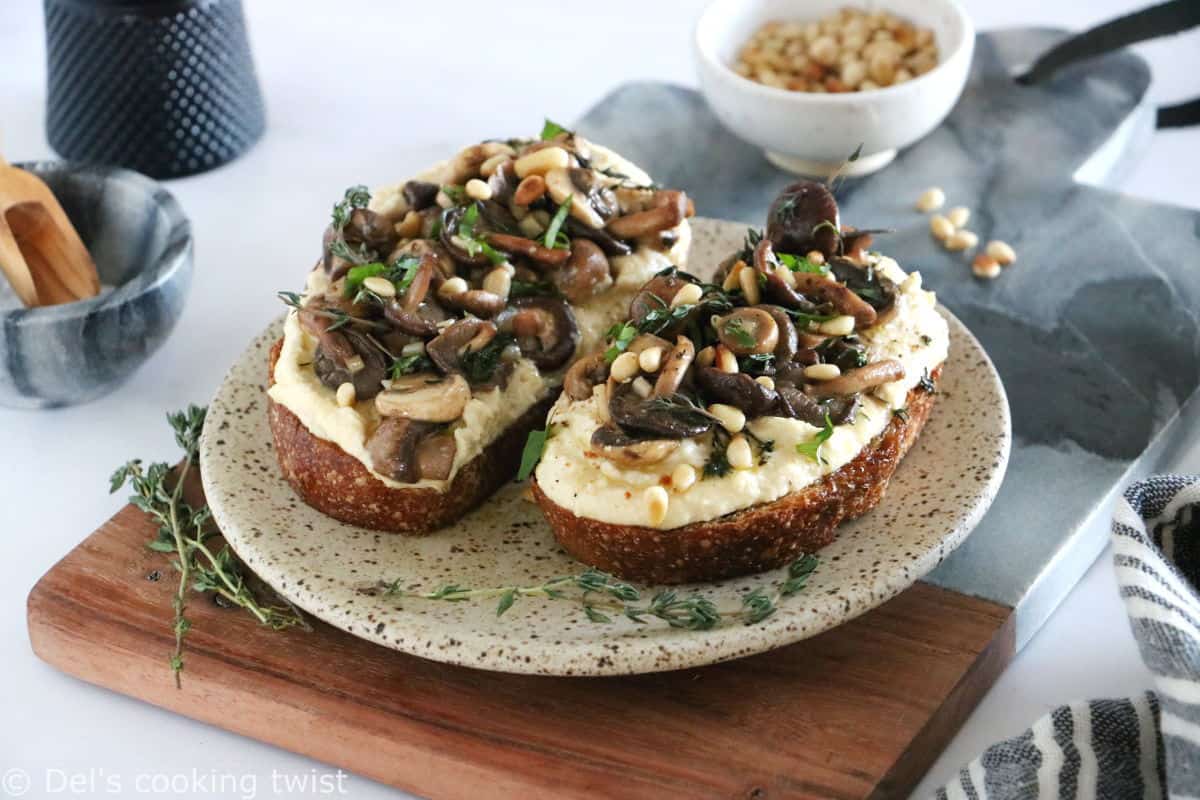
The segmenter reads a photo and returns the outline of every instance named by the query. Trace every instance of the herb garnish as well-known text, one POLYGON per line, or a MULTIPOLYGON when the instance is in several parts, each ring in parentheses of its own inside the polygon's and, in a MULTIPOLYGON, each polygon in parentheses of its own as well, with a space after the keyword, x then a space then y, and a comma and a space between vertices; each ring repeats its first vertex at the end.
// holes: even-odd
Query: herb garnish
POLYGON ((359 320, 342 311, 320 308, 309 308, 304 305, 302 296, 295 292, 281 291, 276 294, 284 304, 298 311, 302 311, 334 320, 327 328, 328 331, 335 331, 353 323, 361 323, 367 325, 376 324, 366 320, 359 320))
POLYGON ((357 185, 349 188, 345 191, 343 199, 334 205, 331 215, 331 224, 333 235, 328 249, 331 254, 356 264, 362 263, 368 260, 365 245, 360 245, 358 249, 353 248, 344 240, 344 229, 355 209, 364 208, 369 204, 371 197, 369 190, 365 186, 357 185))
POLYGON ((937 391, 936 386, 929 373, 928 369, 925 369, 918 383, 919 388, 930 394, 935 394, 937 391))
POLYGON ((356 302, 367 298, 360 296, 363 291, 363 282, 370 277, 383 276, 395 286, 398 295, 403 295, 411 284, 420 265, 420 259, 407 254, 398 258, 388 266, 378 261, 353 267, 346 273, 343 294, 346 298, 354 298, 356 302))
POLYGON ((464 248, 472 258, 481 252, 494 264, 501 264, 507 261, 506 256, 475 236, 475 227, 478 222, 480 213, 478 203, 472 203, 463 214, 456 232, 457 236, 463 241, 464 248))
POLYGON ((517 481, 524 481, 532 474, 543 453, 550 431, 548 429, 530 431, 523 449, 519 470, 517 476, 517 481))
POLYGON ((775 358, 774 353, 762 353, 760 354, 751 354, 744 356, 738 357, 739 371, 755 376, 766 375, 773 374, 773 370, 775 358))
POLYGON ((830 274, 830 267, 826 264, 819 264, 812 261, 805 257, 781 252, 775 254, 779 261, 784 264, 787 268, 793 272, 799 272, 826 275, 830 274))
POLYGON ((435 366, 433 361, 423 352, 402 356, 395 359, 389 369, 389 377, 394 380, 408 374, 433 370, 435 366))
POLYGON ((568 195, 558 208, 545 232, 543 243, 546 248, 569 249, 570 245, 569 239, 562 230, 571 206, 573 195, 568 195))
POLYGON ((492 338, 488 343, 478 350, 468 352, 463 354, 460 361, 464 376, 471 383, 484 383, 491 379, 499 363, 501 354, 507 345, 513 342, 512 336, 507 334, 501 334, 492 338))
POLYGON ((549 141, 564 133, 573 136, 574 132, 545 117, 543 128, 540 135, 541 141, 549 141))
POLYGON ((763 231, 753 228, 748 228, 744 238, 742 248, 738 254, 738 259, 748 263, 752 261, 754 252, 758 245, 764 237, 763 231))
POLYGON ((560 295, 558 288, 552 283, 548 281, 526 281, 514 278, 511 282, 509 297, 512 298, 541 296, 556 297, 560 295))
POLYGON ((796 450, 798 454, 806 456, 821 465, 827 464, 821 452, 824 443, 830 439, 834 431, 834 427, 827 413, 824 420, 824 426, 809 442, 796 443, 796 450))
POLYGON ((513 607, 518 599, 531 598, 578 603, 589 621, 602 624, 613 623, 613 615, 622 616, 641 625, 657 619, 671 627, 689 630, 710 630, 724 624, 739 622, 748 625, 760 623, 775 613, 780 599, 794 595, 802 590, 820 562, 816 555, 806 554, 789 564, 786 578, 770 592, 762 586, 745 595, 737 609, 720 609, 713 601, 698 593, 682 595, 676 590, 659 591, 643 604, 640 589, 607 573, 591 568, 577 574, 554 578, 541 584, 473 589, 452 583, 428 592, 406 590, 397 582, 384 582, 363 591, 370 594, 419 600, 458 602, 487 599, 497 599, 496 614, 500 617, 513 607))
POLYGON ((902 420, 900 421, 907 422, 909 419, 909 412, 907 407, 903 407, 893 410, 893 416, 902 420))
POLYGON ((611 327, 607 333, 607 337, 611 343, 605 352, 606 362, 611 363, 624 351, 638 334, 638 327, 631 322, 618 323, 611 327))
POLYGON ((211 541, 219 537, 207 506, 192 506, 184 500, 183 491, 188 475, 197 465, 199 442, 207 409, 192 405, 185 411, 166 415, 175 435, 175 441, 184 452, 184 460, 176 471, 163 461, 144 466, 140 459, 130 460, 114 472, 110 481, 110 494, 128 484, 134 490, 129 502, 144 512, 158 525, 157 537, 146 544, 150 550, 174 555, 170 563, 179 573, 179 584, 173 599, 175 647, 169 661, 178 689, 184 667, 183 649, 185 637, 192 626, 185 613, 189 592, 214 592, 225 604, 245 609, 261 624, 276 630, 297 626, 308 630, 309 626, 298 610, 279 597, 278 604, 263 602, 248 584, 240 561, 227 545, 216 550, 211 541))
POLYGON ((724 325, 724 332, 735 340, 737 344, 747 348, 752 348, 756 345, 757 341, 754 334, 747 329, 740 318, 734 318, 728 320, 724 325))

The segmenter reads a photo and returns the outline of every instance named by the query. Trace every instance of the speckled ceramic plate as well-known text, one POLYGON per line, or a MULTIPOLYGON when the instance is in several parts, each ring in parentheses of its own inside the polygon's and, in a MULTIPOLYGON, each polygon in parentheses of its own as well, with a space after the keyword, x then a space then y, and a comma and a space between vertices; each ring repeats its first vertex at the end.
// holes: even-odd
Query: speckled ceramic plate
MULTIPOLYGON (((383 580, 414 590, 432 590, 449 583, 467 587, 533 585, 583 569, 559 548, 536 506, 522 499, 522 486, 512 485, 452 528, 419 539, 362 530, 335 521, 302 504, 278 472, 267 422, 264 389, 267 354, 282 330, 278 321, 257 338, 233 367, 211 403, 201 451, 201 468, 208 499, 218 524, 242 560, 283 595, 313 615, 356 636, 420 657, 491 670, 562 675, 616 675, 693 667, 765 651, 815 635, 881 604, 926 574, 964 539, 995 497, 1007 462, 1011 436, 1008 406, 998 375, 975 338, 945 311, 950 324, 951 351, 941 379, 941 395, 923 434, 896 472, 883 503, 871 513, 841 527, 837 541, 821 552, 821 562, 803 592, 781 601, 778 612, 756 626, 732 623, 707 631, 676 630, 656 621, 641 625, 621 617, 609 624, 589 622, 575 602, 522 599, 502 617, 496 617, 496 599, 474 602, 403 600, 363 592, 383 580)), ((698 219, 690 264, 697 274, 710 274, 719 259, 739 246, 745 225, 698 219)), ((783 570, 745 578, 678 589, 703 593, 721 608, 736 609, 746 591, 780 582, 783 570)))

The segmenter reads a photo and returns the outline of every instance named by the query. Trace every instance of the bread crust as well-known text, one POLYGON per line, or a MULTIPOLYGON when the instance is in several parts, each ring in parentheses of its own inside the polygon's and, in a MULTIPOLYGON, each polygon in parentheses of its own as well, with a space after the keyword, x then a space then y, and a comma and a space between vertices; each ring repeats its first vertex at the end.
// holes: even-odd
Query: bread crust
MULTIPOLYGON (((665 530, 608 523, 576 515, 548 498, 534 480, 532 493, 549 522, 559 543, 576 559, 626 580, 657 584, 704 582, 750 574, 784 566, 803 554, 818 551, 836 539, 836 528, 842 521, 863 515, 878 505, 899 462, 916 441, 934 405, 936 394, 916 387, 907 394, 907 415, 893 415, 886 428, 847 464, 800 491, 714 519, 665 530)), ((930 377, 936 382, 940 374, 940 366, 930 377)))
MULTIPOLYGON (((445 493, 428 488, 391 488, 370 473, 362 463, 334 443, 314 436, 290 410, 268 398, 268 417, 274 440, 277 459, 285 478, 305 503, 325 514, 346 523, 375 530, 412 535, 426 534, 456 521, 487 499, 517 473, 527 433, 543 424, 557 394, 553 392, 546 399, 536 404, 471 461, 461 467, 445 493)), ((272 347, 269 358, 269 383, 274 384, 274 367, 282 347, 282 338, 272 347)))

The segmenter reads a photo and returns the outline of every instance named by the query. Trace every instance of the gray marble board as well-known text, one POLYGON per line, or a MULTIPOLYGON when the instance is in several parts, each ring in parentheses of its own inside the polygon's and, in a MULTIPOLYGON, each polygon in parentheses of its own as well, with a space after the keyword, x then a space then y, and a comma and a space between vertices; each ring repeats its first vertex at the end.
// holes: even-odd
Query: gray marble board
MULTIPOLYGON (((844 182, 838 193, 845 224, 896 229, 875 244, 907 268, 920 268, 926 282, 983 343, 1004 378, 1013 416, 1014 446, 1004 486, 979 528, 927 580, 944 587, 1015 608, 1018 647, 1027 642, 1105 546, 1110 501, 1129 481, 1161 464, 1200 421, 1194 397, 1200 381, 1200 273, 1200 212, 1131 198, 1094 184, 1112 186, 1153 132, 1153 109, 1145 102, 1150 70, 1141 58, 1123 51, 1065 70, 1043 86, 1023 87, 1011 78, 1065 34, 1042 28, 980 33, 967 90, 946 122, 877 175, 844 182), (927 217, 912 210, 916 196, 931 184, 943 186, 951 205, 967 205, 980 240, 1003 239, 1015 246, 1020 260, 995 281, 976 281, 969 271, 969 256, 944 251, 929 237, 927 217)), ((594 106, 578 124, 579 131, 642 164, 660 183, 687 189, 701 215, 763 224, 768 203, 792 177, 770 164, 759 150, 724 130, 696 91, 658 82, 623 85, 594 106)))

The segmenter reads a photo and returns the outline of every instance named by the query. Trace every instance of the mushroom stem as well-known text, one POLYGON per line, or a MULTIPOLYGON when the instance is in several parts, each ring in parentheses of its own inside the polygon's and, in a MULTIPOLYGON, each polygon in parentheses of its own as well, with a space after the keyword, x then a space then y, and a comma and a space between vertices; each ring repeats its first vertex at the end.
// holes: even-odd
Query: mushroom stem
POLYGON ((903 365, 896 359, 888 359, 871 363, 859 368, 850 370, 831 380, 811 384, 806 387, 806 392, 815 397, 830 397, 850 395, 881 385, 902 379, 905 375, 903 365))

